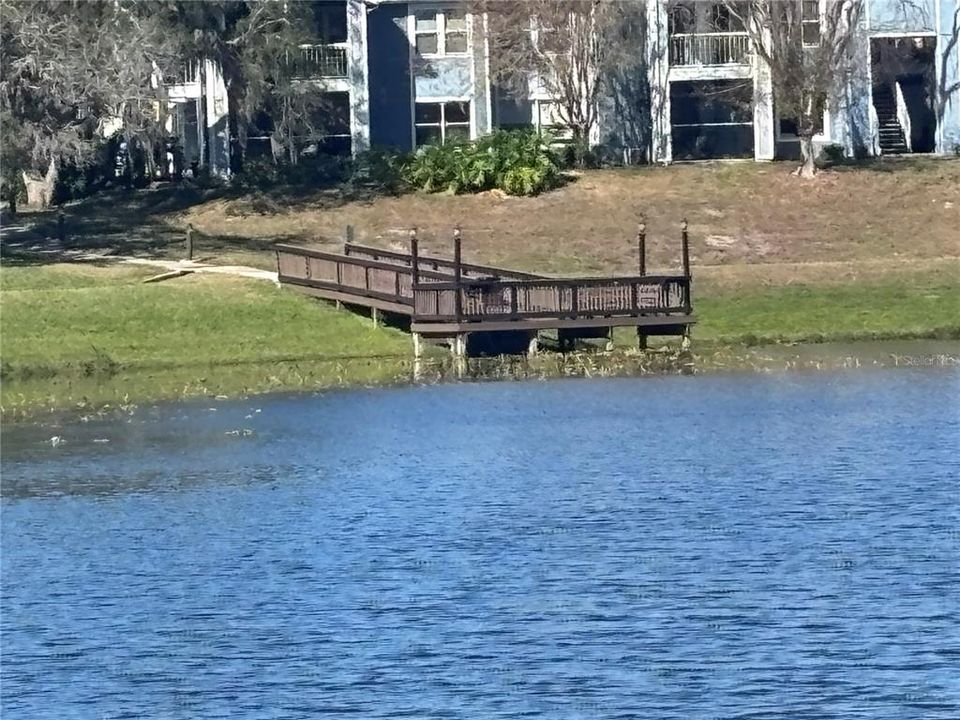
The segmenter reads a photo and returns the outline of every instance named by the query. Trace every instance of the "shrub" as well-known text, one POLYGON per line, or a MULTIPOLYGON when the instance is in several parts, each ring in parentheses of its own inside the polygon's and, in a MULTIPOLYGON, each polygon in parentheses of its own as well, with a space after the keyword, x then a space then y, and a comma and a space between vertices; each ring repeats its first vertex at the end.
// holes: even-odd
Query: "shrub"
POLYGON ((498 188, 511 195, 535 195, 558 185, 560 181, 560 159, 551 146, 553 138, 531 131, 499 131, 470 143, 424 146, 412 155, 383 150, 371 150, 358 154, 352 161, 342 158, 323 160, 319 157, 303 158, 297 165, 279 164, 268 158, 250 161, 231 181, 233 186, 245 192, 269 189, 278 185, 318 186, 345 179, 349 185, 394 194, 413 188, 429 192, 449 192, 458 193, 479 192, 498 188))
MULTIPOLYGON (((276 162, 272 157, 261 157, 245 162, 242 171, 232 176, 231 185, 245 192, 267 190, 280 185, 287 185, 305 188, 328 186, 341 181, 347 177, 349 166, 349 159, 340 156, 319 153, 302 156, 295 165, 285 161, 276 162)), ((206 168, 201 168, 196 179, 202 182, 202 171, 206 168)))
POLYGON ((600 167, 601 163, 601 157, 599 148, 592 147, 587 139, 581 137, 573 139, 563 146, 563 159, 565 165, 581 169, 596 168, 600 167))
POLYGON ((456 193, 477 192, 498 188, 511 195, 535 195, 557 185, 560 179, 558 158, 551 148, 551 138, 532 131, 499 131, 467 144, 432 145, 421 148, 403 166, 404 179, 413 187, 429 192, 448 191, 456 193))
POLYGON ((820 161, 825 166, 832 166, 844 163, 846 159, 844 147, 838 144, 830 144, 823 147, 820 154, 820 161))
POLYGON ((403 171, 406 156, 392 151, 376 149, 372 149, 359 154, 353 159, 350 170, 349 181, 351 185, 371 187, 376 190, 393 194, 398 194, 404 190, 405 186, 403 171))

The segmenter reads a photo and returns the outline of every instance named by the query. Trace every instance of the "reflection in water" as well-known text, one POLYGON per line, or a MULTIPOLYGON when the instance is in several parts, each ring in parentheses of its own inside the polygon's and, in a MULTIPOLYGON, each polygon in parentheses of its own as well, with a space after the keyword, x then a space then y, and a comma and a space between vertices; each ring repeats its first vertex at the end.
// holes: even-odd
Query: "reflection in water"
POLYGON ((2 715, 7 718, 126 717, 545 717, 957 718, 960 714, 958 624, 958 372, 941 370, 767 378, 756 376, 488 384, 360 391, 156 407, 117 420, 3 430, 2 715))

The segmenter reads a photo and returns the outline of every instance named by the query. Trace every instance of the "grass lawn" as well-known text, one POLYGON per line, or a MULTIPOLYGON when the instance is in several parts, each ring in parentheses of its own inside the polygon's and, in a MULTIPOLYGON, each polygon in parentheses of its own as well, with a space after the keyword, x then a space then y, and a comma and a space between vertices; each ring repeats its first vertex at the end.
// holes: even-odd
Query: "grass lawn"
POLYGON ((450 255, 453 224, 463 224, 465 259, 551 274, 584 275, 631 272, 636 268, 635 233, 641 212, 647 219, 650 269, 679 267, 679 223, 685 216, 689 222, 693 269, 741 265, 926 259, 960 255, 960 160, 908 158, 825 171, 812 181, 791 176, 795 163, 713 163, 589 171, 562 188, 534 198, 510 198, 486 192, 478 195, 413 194, 349 202, 332 190, 263 203, 260 196, 210 200, 168 216, 170 223, 191 224, 224 245, 231 236, 239 247, 251 247, 251 239, 287 238, 296 242, 332 246, 340 242, 345 224, 353 224, 358 242, 384 246, 405 246, 409 226, 418 225, 422 250, 450 255))
MULTIPOLYGON (((642 211, 648 220, 649 271, 679 267, 679 219, 690 220, 694 281, 695 337, 701 347, 904 338, 960 338, 960 161, 912 159, 834 170, 808 182, 790 176, 793 164, 712 164, 588 172, 567 186, 537 198, 413 194, 351 202, 330 189, 289 197, 219 199, 158 190, 115 198, 96 198, 67 209, 72 230, 68 250, 97 250, 152 257, 182 255, 182 228, 190 221, 202 234, 197 254, 222 263, 238 261, 273 268, 272 244, 280 239, 324 246, 338 243, 344 224, 354 224, 357 242, 402 248, 409 225, 419 226, 423 251, 447 255, 451 225, 463 223, 465 259, 560 275, 634 273, 636 221, 642 211), (129 217, 140 223, 132 234, 129 217)), ((141 283, 153 270, 115 264, 56 263, 36 233, 24 240, 6 238, 0 278, 3 413, 10 417, 37 408, 300 388, 391 380, 409 375, 411 340, 400 331, 374 328, 369 320, 258 281, 196 275, 154 284, 141 283)), ((621 332, 619 342, 633 344, 633 333, 621 332)))
POLYGON ((259 281, 199 274, 161 283, 142 284, 154 271, 121 266, 99 267, 75 264, 0 268, 0 346, 3 376, 2 403, 5 415, 38 405, 61 407, 87 402, 172 398, 200 394, 231 393, 383 380, 383 373, 410 356, 410 338, 398 330, 375 328, 370 320, 259 281))
POLYGON ((695 299, 695 311, 700 321, 693 334, 696 339, 726 343, 807 342, 923 338, 960 339, 960 274, 947 281, 917 284, 914 276, 890 278, 880 284, 808 285, 745 290, 740 292, 724 291, 695 299))
MULTIPOLYGON (((124 265, 59 264, 45 266, 0 268, 0 350, 2 354, 2 409, 5 417, 31 416, 39 410, 224 394, 231 395, 290 389, 314 389, 345 384, 383 383, 410 377, 412 345, 407 335, 395 329, 374 327, 370 320, 264 282, 198 274, 151 285, 141 281, 153 271, 124 265)), ((695 288, 695 311, 700 319, 693 336, 703 347, 771 342, 836 341, 906 338, 960 338, 960 273, 913 271, 839 284, 752 285, 738 288, 717 277, 695 288)), ((617 341, 625 347, 636 342, 632 332, 621 332, 617 341)))

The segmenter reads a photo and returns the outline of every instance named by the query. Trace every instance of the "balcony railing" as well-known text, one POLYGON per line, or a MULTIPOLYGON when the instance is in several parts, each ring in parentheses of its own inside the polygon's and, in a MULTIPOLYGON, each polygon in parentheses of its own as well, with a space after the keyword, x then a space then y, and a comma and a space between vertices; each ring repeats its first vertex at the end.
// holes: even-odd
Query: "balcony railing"
POLYGON ((670 65, 675 66, 708 65, 741 65, 749 62, 749 40, 746 32, 719 32, 717 33, 703 33, 673 34, 670 38, 670 65))
POLYGON ((187 60, 181 62, 178 66, 163 74, 162 79, 163 84, 168 87, 173 86, 187 85, 200 82, 200 61, 196 60, 187 60))
POLYGON ((294 75, 299 78, 310 79, 345 78, 347 74, 347 50, 345 42, 335 44, 301 45, 299 56, 294 59, 294 75))

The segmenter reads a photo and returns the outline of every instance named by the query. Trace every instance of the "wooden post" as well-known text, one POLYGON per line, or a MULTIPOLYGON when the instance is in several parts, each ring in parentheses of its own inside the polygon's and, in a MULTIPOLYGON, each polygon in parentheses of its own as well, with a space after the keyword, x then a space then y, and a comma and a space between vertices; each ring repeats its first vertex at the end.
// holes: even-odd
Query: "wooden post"
POLYGON ((409 240, 411 259, 411 301, 413 308, 413 316, 415 317, 417 312, 416 307, 416 289, 419 282, 419 265, 418 250, 417 227, 412 227, 409 232, 409 240))
POLYGON ((57 239, 61 248, 65 246, 66 238, 65 215, 62 209, 58 211, 57 222, 57 239))
POLYGON ((638 225, 637 239, 638 253, 638 267, 640 276, 644 276, 646 273, 646 259, 645 236, 646 227, 644 215, 641 219, 638 225))
POLYGON ((417 361, 422 357, 421 336, 419 332, 413 332, 412 335, 414 352, 414 356, 417 361))
POLYGON ((685 217, 682 222, 682 238, 683 270, 686 281, 684 301, 684 311, 689 314, 692 307, 691 290, 691 274, 689 249, 688 224, 685 217))
POLYGON ((690 278, 690 263, 689 250, 688 223, 685 217, 681 222, 682 236, 682 260, 684 277, 690 278))
POLYGON ((345 254, 349 255, 348 245, 353 244, 354 240, 354 228, 352 224, 347 224, 345 227, 344 238, 345 254))
POLYGON ((462 314, 462 295, 461 290, 462 270, 461 243, 462 245, 461 229, 458 224, 454 230, 453 243, 454 241, 454 272, 455 294, 455 313, 457 321, 460 321, 462 314))
POLYGON ((532 359, 537 356, 539 349, 539 339, 537 330, 532 330, 528 344, 528 350, 527 352, 528 358, 532 359))
POLYGON ((638 348, 641 350, 647 350, 647 335, 645 331, 640 327, 637 328, 638 344, 638 348))
POLYGON ((412 227, 409 232, 409 240, 411 259, 412 281, 412 285, 415 286, 419 283, 419 265, 418 250, 417 227, 412 227))
POLYGON ((194 229, 192 224, 188 224, 186 235, 186 252, 188 260, 192 260, 194 251, 194 229))
POLYGON ((378 308, 374 307, 371 310, 371 317, 374 327, 378 327, 380 324, 380 313, 378 308))

